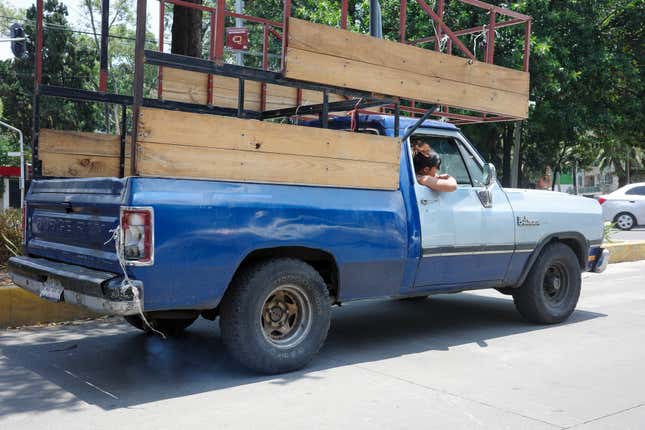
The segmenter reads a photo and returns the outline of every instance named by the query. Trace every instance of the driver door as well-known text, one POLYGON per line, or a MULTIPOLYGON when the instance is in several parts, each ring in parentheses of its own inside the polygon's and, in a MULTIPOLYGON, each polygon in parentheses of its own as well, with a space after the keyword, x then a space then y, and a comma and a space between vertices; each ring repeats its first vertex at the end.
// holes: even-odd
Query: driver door
POLYGON ((422 246, 423 251, 415 281, 415 287, 432 288, 440 290, 453 289, 474 284, 489 284, 493 286, 503 280, 513 252, 514 234, 513 214, 505 194, 496 183, 492 186, 493 206, 485 208, 477 193, 483 189, 483 162, 470 151, 461 140, 451 136, 423 135, 412 138, 420 138, 430 144, 431 148, 440 155, 442 161, 440 173, 448 173, 457 180, 458 186, 456 192, 437 192, 415 182, 415 192, 420 213, 422 246))

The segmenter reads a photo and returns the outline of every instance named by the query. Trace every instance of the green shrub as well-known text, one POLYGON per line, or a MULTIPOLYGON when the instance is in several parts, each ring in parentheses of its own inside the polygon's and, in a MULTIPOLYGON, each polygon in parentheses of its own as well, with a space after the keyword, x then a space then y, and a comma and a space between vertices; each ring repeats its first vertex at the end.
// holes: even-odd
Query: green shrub
POLYGON ((604 223, 603 234, 603 238, 605 242, 613 242, 612 237, 619 230, 615 227, 616 225, 617 224, 610 222, 606 222, 604 223))
POLYGON ((0 239, 2 243, 0 247, 0 266, 4 268, 6 266, 8 258, 14 255, 20 255, 22 252, 22 226, 21 219, 22 217, 20 209, 8 208, 10 209, 0 210, 0 239))

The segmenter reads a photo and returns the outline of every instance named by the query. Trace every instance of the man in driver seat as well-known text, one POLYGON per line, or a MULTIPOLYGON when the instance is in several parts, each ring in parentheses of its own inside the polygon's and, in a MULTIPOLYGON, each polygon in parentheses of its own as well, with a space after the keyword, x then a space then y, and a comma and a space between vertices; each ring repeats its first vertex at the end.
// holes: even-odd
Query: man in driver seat
POLYGON ((419 153, 413 158, 414 167, 417 177, 417 181, 421 184, 426 186, 435 191, 446 192, 454 192, 457 188, 457 183, 454 178, 447 174, 438 174, 441 163, 441 159, 437 153, 431 152, 429 156, 419 153))

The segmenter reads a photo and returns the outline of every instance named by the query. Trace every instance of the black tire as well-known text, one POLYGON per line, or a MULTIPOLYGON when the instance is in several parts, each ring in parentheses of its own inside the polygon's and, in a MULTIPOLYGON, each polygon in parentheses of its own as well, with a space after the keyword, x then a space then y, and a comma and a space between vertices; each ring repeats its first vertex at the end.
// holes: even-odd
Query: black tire
POLYGON ((556 242, 546 246, 541 252, 530 271, 524 283, 513 294, 514 302, 517 309, 524 318, 532 322, 542 324, 553 324, 561 322, 567 319, 575 309, 580 294, 581 280, 581 271, 578 260, 572 249, 562 243, 556 242))
POLYGON ((614 224, 620 229, 624 231, 628 231, 637 226, 637 221, 635 217, 631 213, 623 212, 616 215, 614 219, 614 224))
POLYGON ((399 301, 410 302, 412 303, 417 302, 422 302, 427 300, 430 296, 428 295, 420 295, 422 296, 417 296, 401 297, 395 300, 399 301))
MULTIPOLYGON (((197 318, 163 319, 147 318, 148 321, 153 328, 167 336, 175 336, 180 334, 194 322, 197 318)), ((139 315, 130 315, 128 316, 124 316, 125 321, 126 321, 134 327, 147 333, 154 333, 143 321, 139 315)))
POLYGON ((243 365, 255 371, 267 374, 283 373, 299 369, 308 364, 317 353, 326 339, 330 324, 331 304, 327 288, 319 273, 309 265, 299 260, 287 258, 265 260, 246 269, 236 277, 223 298, 220 308, 220 325, 223 341, 231 355, 243 365))
POLYGON ((496 288, 497 291, 504 295, 512 295, 515 293, 516 289, 517 288, 511 287, 503 287, 501 288, 496 288))

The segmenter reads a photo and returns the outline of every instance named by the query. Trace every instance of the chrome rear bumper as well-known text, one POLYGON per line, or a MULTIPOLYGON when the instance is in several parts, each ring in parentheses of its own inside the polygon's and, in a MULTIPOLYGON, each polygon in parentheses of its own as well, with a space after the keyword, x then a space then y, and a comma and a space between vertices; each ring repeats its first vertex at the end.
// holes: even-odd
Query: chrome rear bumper
MULTIPOLYGON (((65 302, 82 306, 98 313, 114 315, 132 315, 138 313, 137 305, 134 297, 130 291, 124 291, 121 287, 122 277, 118 274, 90 269, 80 266, 57 262, 42 258, 36 258, 20 256, 9 258, 9 273, 14 283, 22 288, 32 292, 45 299, 56 302, 65 302)), ((133 281, 141 292, 142 286, 141 282, 133 281)))

